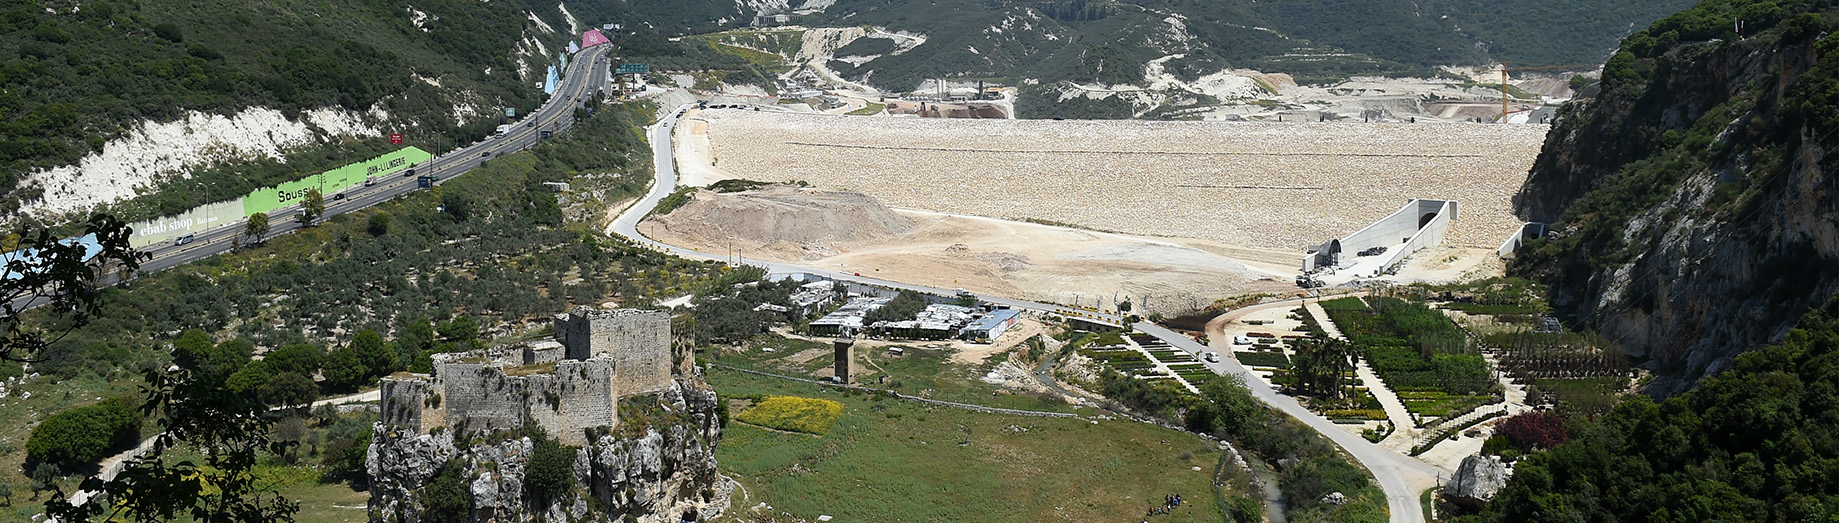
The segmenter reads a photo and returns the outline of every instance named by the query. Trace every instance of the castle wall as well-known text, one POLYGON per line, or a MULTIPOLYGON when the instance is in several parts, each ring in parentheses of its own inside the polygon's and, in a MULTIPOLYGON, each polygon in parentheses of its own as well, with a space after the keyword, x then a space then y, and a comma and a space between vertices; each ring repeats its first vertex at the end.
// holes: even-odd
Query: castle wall
POLYGON ((617 403, 621 397, 673 388, 670 316, 662 312, 633 310, 600 311, 579 307, 573 313, 556 316, 556 340, 481 352, 436 355, 434 376, 410 375, 383 379, 382 398, 383 421, 387 426, 412 429, 424 434, 442 425, 468 432, 518 429, 533 422, 566 444, 580 445, 589 443, 584 430, 618 425, 617 403))
POLYGON ((456 426, 463 424, 466 431, 510 429, 520 428, 524 422, 527 385, 521 380, 514 380, 504 374, 501 366, 483 362, 437 363, 437 378, 441 384, 443 399, 442 407, 449 412, 448 422, 456 426))
POLYGON ((439 410, 426 408, 428 395, 432 389, 431 384, 425 375, 404 378, 386 377, 380 381, 380 401, 379 408, 381 421, 390 426, 410 428, 425 432, 430 427, 426 425, 427 411, 439 410))
POLYGON ((522 361, 524 365, 529 365, 553 362, 563 360, 565 355, 565 347, 561 344, 554 341, 542 341, 527 345, 523 349, 523 356, 522 361))
POLYGON ((617 423, 616 405, 617 400, 612 387, 613 379, 611 370, 606 361, 597 359, 583 362, 569 360, 559 361, 553 373, 514 378, 526 381, 531 392, 530 400, 526 405, 529 418, 565 444, 584 445, 588 443, 583 429, 599 427, 615 427, 617 423))

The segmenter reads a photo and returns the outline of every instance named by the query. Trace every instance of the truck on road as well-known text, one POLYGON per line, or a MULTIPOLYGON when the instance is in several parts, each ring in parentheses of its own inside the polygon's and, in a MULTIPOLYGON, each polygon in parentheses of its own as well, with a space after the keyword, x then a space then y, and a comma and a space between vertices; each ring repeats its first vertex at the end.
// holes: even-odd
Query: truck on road
POLYGON ((498 126, 493 136, 501 137, 506 135, 512 126, 507 124, 498 126))

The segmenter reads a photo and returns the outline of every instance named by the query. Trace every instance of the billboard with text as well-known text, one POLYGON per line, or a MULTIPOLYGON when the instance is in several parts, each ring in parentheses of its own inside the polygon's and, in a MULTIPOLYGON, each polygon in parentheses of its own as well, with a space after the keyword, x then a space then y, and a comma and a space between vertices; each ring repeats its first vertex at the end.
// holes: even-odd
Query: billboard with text
POLYGON ((244 217, 242 201, 233 200, 203 205, 176 216, 164 217, 130 224, 132 231, 129 241, 131 247, 140 248, 170 241, 188 234, 200 233, 210 229, 236 223, 244 217))
POLYGON ((424 162, 431 158, 431 154, 416 147, 408 147, 365 161, 351 164, 302 179, 254 191, 242 199, 243 215, 247 216, 259 212, 268 213, 280 208, 297 204, 310 189, 319 189, 322 195, 329 199, 334 193, 363 183, 368 177, 393 175, 412 165, 424 162))

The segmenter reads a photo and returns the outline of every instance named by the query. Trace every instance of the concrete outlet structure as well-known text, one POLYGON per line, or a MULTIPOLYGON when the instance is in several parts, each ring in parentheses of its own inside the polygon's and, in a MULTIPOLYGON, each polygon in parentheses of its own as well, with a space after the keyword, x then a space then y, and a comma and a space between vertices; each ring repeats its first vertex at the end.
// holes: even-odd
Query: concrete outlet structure
POLYGON ((1395 268, 1412 252, 1441 243, 1451 224, 1458 217, 1458 202, 1449 200, 1412 199, 1397 211, 1346 237, 1332 240, 1319 246, 1302 261, 1302 272, 1307 273, 1331 269, 1337 270, 1352 269, 1358 273, 1382 272, 1395 268), (1384 248, 1384 252, 1372 253, 1376 248, 1384 248))
POLYGON ((533 422, 564 443, 579 445, 587 443, 584 429, 618 426, 617 402, 624 397, 654 392, 673 386, 670 317, 664 312, 628 309, 604 311, 582 307, 555 317, 555 339, 499 349, 435 355, 433 375, 401 373, 382 379, 380 408, 384 424, 425 433, 441 427, 464 432, 520 428, 533 422))

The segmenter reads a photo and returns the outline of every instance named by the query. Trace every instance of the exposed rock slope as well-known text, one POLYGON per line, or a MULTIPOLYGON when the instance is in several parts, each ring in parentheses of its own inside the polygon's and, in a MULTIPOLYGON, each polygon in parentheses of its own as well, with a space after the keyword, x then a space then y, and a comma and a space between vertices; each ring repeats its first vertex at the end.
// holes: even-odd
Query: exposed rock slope
POLYGON ((1599 97, 1567 106, 1515 203, 1523 218, 1554 223, 1553 236, 1524 253, 1515 270, 1554 284, 1553 303, 1572 322, 1596 329, 1662 374, 1649 391, 1665 395, 1690 387, 1700 376, 1729 367, 1732 356, 1783 336, 1802 313, 1839 291, 1839 209, 1832 170, 1839 158, 1829 157, 1839 125, 1839 37, 1831 36, 1830 14, 1775 12, 1766 18, 1750 17, 1743 36, 1729 31, 1750 1, 1707 2, 1630 37, 1606 67, 1599 97))

